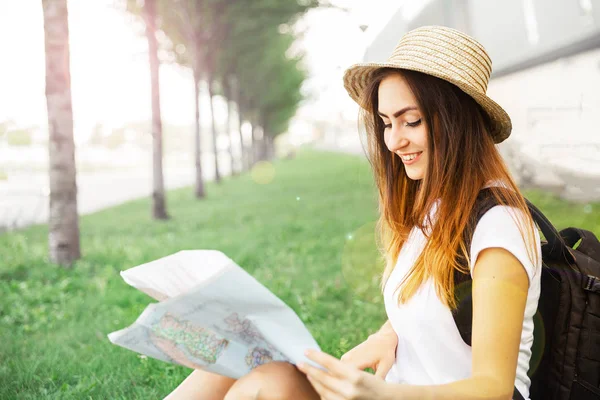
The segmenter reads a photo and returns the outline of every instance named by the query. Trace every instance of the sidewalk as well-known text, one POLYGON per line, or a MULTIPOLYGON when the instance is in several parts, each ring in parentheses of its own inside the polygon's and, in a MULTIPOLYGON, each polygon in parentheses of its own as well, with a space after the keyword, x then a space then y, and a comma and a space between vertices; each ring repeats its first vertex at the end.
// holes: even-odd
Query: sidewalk
MULTIPOLYGON (((80 216, 98 211, 105 208, 112 207, 137 198, 151 197, 152 189, 152 171, 149 167, 132 170, 115 170, 103 172, 89 172, 77 173, 78 207, 78 212, 80 216)), ((43 171, 24 173, 10 173, 7 181, 0 181, 0 234, 3 229, 22 228, 30 224, 46 223, 48 219, 49 208, 48 191, 48 173, 43 171)), ((164 168, 163 172, 165 191, 193 185, 195 178, 195 171, 192 164, 188 167, 164 168)), ((205 155, 202 160, 202 169, 205 182, 214 180, 214 158, 205 155)), ((220 174, 227 177, 230 173, 230 167, 229 156, 219 156, 220 174)))

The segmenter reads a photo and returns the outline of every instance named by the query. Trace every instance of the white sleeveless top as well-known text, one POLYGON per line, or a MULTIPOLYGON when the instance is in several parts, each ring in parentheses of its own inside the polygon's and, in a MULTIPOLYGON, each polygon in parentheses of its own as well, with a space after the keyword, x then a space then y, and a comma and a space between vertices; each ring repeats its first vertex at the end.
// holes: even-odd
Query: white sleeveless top
MULTIPOLYGON (((385 378, 387 382, 421 385, 444 384, 471 377, 472 358, 471 349, 462 339, 449 308, 443 305, 437 295, 431 278, 425 282, 408 302, 398 307, 397 296, 392 293, 412 266, 423 249, 427 239, 418 228, 414 228, 400 252, 397 263, 384 288, 384 301, 387 315, 398 337, 398 344, 395 363, 385 378)), ((513 216, 523 217, 523 213, 513 207, 503 206, 495 206, 483 215, 475 229, 470 249, 471 266, 475 265, 479 253, 485 248, 498 247, 508 250, 521 262, 529 278, 530 285, 528 291, 519 351, 515 384, 525 400, 529 399, 530 379, 527 375, 531 353, 534 326, 533 317, 536 312, 540 293, 541 271, 541 252, 539 232, 534 228, 538 261, 537 265, 532 264, 529 258, 526 245, 513 216)))

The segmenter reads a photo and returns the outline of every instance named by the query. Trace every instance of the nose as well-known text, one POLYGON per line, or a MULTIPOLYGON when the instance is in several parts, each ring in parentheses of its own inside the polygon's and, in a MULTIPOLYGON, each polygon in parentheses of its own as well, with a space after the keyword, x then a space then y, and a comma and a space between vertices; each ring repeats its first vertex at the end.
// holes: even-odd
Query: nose
POLYGON ((404 148, 409 145, 410 141, 404 136, 402 134, 398 128, 392 128, 388 133, 385 141, 387 146, 390 151, 395 152, 404 148))

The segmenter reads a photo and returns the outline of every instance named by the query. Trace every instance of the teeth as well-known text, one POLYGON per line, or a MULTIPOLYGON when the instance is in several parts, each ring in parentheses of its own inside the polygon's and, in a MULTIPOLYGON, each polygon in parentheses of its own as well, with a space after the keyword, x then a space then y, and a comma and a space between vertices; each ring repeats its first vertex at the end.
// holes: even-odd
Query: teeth
POLYGON ((409 161, 414 159, 421 153, 415 153, 413 154, 401 156, 401 159, 405 161, 409 161))

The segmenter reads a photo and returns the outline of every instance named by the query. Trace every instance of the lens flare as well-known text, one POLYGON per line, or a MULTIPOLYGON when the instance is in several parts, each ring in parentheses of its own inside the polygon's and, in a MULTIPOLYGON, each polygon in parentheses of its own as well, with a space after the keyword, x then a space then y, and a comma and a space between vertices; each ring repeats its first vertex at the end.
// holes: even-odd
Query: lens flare
POLYGON ((275 169, 272 163, 265 161, 260 161, 254 165, 251 171, 251 176, 254 181, 259 184, 264 184, 262 185, 268 184, 272 182, 275 176, 275 169))

